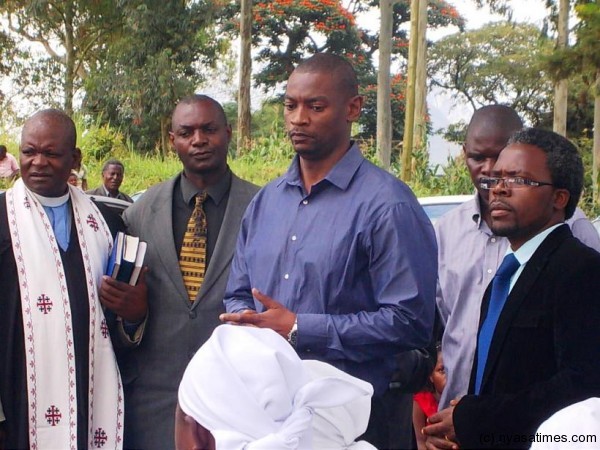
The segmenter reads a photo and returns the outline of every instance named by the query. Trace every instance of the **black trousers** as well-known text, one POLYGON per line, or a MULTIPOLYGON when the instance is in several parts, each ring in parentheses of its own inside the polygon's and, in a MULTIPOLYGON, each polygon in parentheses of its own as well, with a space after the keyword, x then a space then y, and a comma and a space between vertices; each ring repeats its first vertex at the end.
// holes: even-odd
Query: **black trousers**
POLYGON ((371 413, 367 430, 359 439, 365 440, 373 445, 380 450, 411 450, 416 448, 416 444, 412 421, 412 415, 413 395, 410 393, 405 393, 398 389, 390 389, 384 393, 382 397, 373 397, 371 404, 371 413))

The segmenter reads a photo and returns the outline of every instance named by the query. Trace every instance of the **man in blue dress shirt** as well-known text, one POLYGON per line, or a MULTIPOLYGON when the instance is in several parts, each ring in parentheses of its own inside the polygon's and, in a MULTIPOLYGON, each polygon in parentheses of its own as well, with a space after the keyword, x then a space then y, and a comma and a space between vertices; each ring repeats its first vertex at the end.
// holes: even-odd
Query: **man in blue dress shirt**
POLYGON ((270 328, 287 338, 302 358, 325 361, 372 384, 375 391, 372 416, 366 438, 375 445, 388 431, 380 400, 389 383, 394 367, 394 354, 428 345, 433 325, 437 267, 437 253, 433 227, 412 192, 404 183, 367 161, 351 138, 352 123, 358 120, 363 102, 353 68, 344 58, 330 54, 317 54, 300 64, 289 78, 285 96, 284 113, 288 133, 297 154, 286 174, 265 186, 251 202, 243 219, 224 300, 227 312, 220 317, 224 321, 270 328))

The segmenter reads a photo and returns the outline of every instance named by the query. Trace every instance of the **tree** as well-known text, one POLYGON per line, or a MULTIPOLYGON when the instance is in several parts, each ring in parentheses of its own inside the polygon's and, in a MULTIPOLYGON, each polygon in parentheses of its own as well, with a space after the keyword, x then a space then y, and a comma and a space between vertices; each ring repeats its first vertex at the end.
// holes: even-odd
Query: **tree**
MULTIPOLYGON (((359 28, 356 23, 356 14, 379 7, 379 0, 350 0, 345 7, 340 0, 274 0, 254 2, 253 9, 252 44, 258 50, 254 67, 262 67, 254 75, 254 84, 266 90, 277 87, 288 78, 294 68, 303 58, 318 52, 332 52, 346 57, 352 61, 364 92, 374 98, 366 98, 374 118, 376 114, 376 72, 373 62, 374 54, 379 48, 379 32, 359 28)), ((400 0, 393 4, 392 40, 391 52, 397 60, 405 58, 408 44, 402 24, 409 20, 409 0, 400 0)), ((435 27, 453 24, 462 29, 464 21, 453 7, 443 0, 428 0, 428 26, 435 27)), ((239 2, 232 2, 221 16, 221 26, 223 31, 234 36, 239 32, 239 2)), ((403 129, 403 107, 395 109, 392 105, 393 139, 401 138, 396 132, 403 129)), ((375 137, 376 127, 365 112, 360 119, 361 136, 375 137)))
POLYGON ((53 77, 59 78, 60 93, 63 98, 62 106, 68 114, 73 112, 73 99, 75 92, 87 75, 88 68, 101 58, 105 43, 121 24, 121 12, 114 1, 78 0, 50 1, 46 0, 13 0, 0 3, 0 13, 4 14, 10 31, 23 40, 38 44, 44 49, 46 57, 38 60, 22 59, 15 61, 15 69, 19 72, 12 77, 20 85, 22 92, 26 93, 30 82, 37 82, 45 86, 55 86, 53 77))
MULTIPOLYGON (((10 73, 11 69, 10 61, 13 61, 17 52, 14 40, 7 34, 0 30, 0 79, 10 73)), ((9 108, 9 102, 4 92, 0 88, 0 124, 6 119, 6 112, 9 108)))
POLYGON ((580 20, 575 29, 576 42, 573 47, 557 50, 548 60, 550 70, 556 79, 570 78, 575 80, 579 79, 583 81, 578 97, 586 100, 590 93, 594 99, 594 116, 593 123, 587 123, 588 127, 594 130, 593 135, 593 142, 592 163, 593 171, 592 184, 594 192, 593 198, 595 203, 600 202, 598 187, 598 175, 600 167, 600 5, 596 2, 583 1, 575 9, 580 20))
POLYGON ((252 9, 252 0, 241 0, 240 39, 240 65, 238 101, 238 123, 237 146, 238 152, 244 149, 249 150, 251 145, 250 135, 251 133, 251 78, 252 74, 251 45, 252 9))
POLYGON ((546 37, 535 26, 523 24, 498 23, 486 25, 480 29, 450 36, 435 43, 429 51, 430 64, 429 69, 431 84, 454 92, 455 96, 470 104, 474 109, 487 104, 506 104, 518 111, 535 125, 541 123, 548 116, 552 103, 552 82, 547 73, 543 58, 548 56, 552 51, 552 41, 546 37))
POLYGON ((380 35, 385 37, 380 46, 377 85, 377 148, 378 156, 383 168, 389 169, 391 162, 392 134, 391 111, 391 78, 390 74, 391 56, 392 18, 392 0, 380 0, 380 35))
POLYGON ((95 116, 102 115, 104 120, 118 126, 130 137, 135 148, 145 153, 157 149, 163 153, 168 150, 168 134, 171 112, 177 101, 186 95, 192 94, 202 79, 201 66, 211 66, 224 43, 216 38, 212 26, 215 11, 213 2, 207 1, 189 2, 154 0, 137 0, 129 2, 123 7, 126 18, 123 32, 107 51, 106 62, 92 73, 86 83, 85 111, 95 116))

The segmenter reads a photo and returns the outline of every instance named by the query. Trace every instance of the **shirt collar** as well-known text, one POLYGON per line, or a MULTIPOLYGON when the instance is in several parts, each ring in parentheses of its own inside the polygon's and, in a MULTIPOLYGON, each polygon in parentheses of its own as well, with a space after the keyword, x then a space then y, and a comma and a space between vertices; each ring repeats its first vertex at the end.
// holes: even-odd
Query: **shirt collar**
MULTIPOLYGON (((111 193, 108 190, 104 184, 102 187, 104 191, 106 196, 108 197, 112 197, 111 193)), ((117 195, 118 197, 118 194, 117 195)))
MULTIPOLYGON (((231 184, 232 173, 229 167, 227 167, 227 171, 216 184, 209 186, 204 190, 214 203, 215 205, 219 205, 219 204, 225 196, 229 189, 231 184)), ((180 178, 180 184, 182 196, 185 203, 189 205, 195 196, 202 192, 202 190, 193 185, 186 177, 183 171, 180 178)))
MULTIPOLYGON (((357 143, 353 142, 351 146, 341 159, 334 166, 324 179, 328 181, 342 190, 346 190, 359 167, 364 160, 364 158, 359 148, 357 143)), ((285 181, 288 185, 304 187, 303 185, 300 173, 299 156, 296 155, 287 171, 278 183, 278 186, 285 181)))
POLYGON ((558 227, 565 223, 561 222, 542 231, 522 245, 517 251, 513 252, 509 246, 507 250, 506 254, 513 253, 521 265, 527 263, 531 258, 535 252, 542 243, 551 232, 558 227))
POLYGON ((44 207, 57 207, 62 205, 66 203, 70 197, 70 193, 68 189, 65 194, 59 197, 48 197, 42 196, 33 192, 32 193, 44 207))

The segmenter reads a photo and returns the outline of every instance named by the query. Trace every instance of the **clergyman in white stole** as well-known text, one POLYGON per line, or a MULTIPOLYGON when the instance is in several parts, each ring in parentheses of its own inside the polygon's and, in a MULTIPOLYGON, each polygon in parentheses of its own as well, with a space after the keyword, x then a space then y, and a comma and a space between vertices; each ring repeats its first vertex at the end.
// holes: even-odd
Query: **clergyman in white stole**
MULTIPOLYGON (((77 449, 77 411, 74 351, 70 303, 60 251, 48 218, 36 195, 27 189, 22 180, 18 180, 6 194, 8 215, 13 250, 19 277, 25 342, 29 409, 29 440, 31 449, 77 449)), ((122 449, 123 415, 123 398, 121 381, 105 318, 98 297, 98 289, 113 242, 110 231, 99 210, 82 191, 69 186, 71 203, 73 210, 73 224, 76 228, 84 264, 89 301, 89 419, 89 448, 122 449)))

